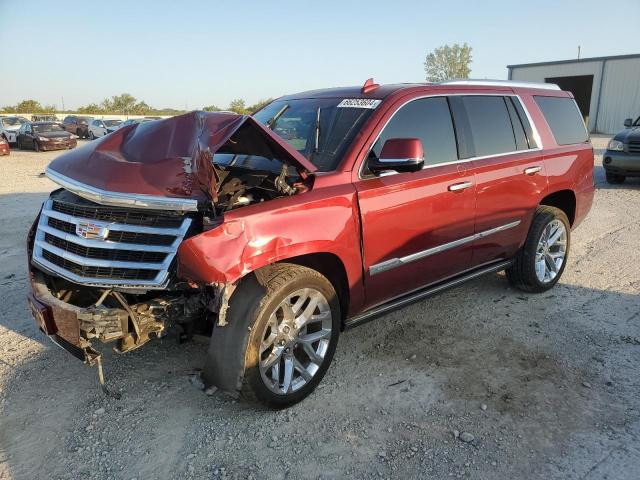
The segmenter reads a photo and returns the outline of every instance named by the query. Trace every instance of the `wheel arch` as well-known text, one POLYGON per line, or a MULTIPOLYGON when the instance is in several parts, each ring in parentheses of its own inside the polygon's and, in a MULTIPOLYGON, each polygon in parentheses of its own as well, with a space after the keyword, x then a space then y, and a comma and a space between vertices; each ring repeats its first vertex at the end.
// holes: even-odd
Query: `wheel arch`
POLYGON ((569 220, 570 225, 573 226, 576 214, 576 197, 575 192, 569 189, 561 190, 549 194, 540 201, 540 205, 555 207, 563 211, 569 220))
POLYGON ((333 286, 337 293, 341 311, 341 320, 343 326, 349 311, 350 301, 350 291, 346 269, 342 261, 336 254, 328 252, 317 252, 281 259, 275 263, 263 266, 251 272, 267 271, 277 264, 286 263, 303 266, 314 270, 326 277, 333 286))

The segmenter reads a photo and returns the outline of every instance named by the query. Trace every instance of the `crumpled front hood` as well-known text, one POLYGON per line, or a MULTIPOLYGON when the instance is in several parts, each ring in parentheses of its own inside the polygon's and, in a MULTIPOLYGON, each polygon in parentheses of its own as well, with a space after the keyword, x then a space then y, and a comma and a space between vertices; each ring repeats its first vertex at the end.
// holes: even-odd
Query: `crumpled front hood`
POLYGON ((225 150, 238 150, 279 160, 296 168, 302 176, 317 170, 311 163, 276 134, 249 116, 222 113, 192 112, 187 114, 166 119, 127 126, 87 145, 59 156, 49 165, 49 169, 74 180, 105 191, 195 199, 200 201, 216 199, 215 189, 216 181, 212 160, 214 154, 225 145, 225 150))

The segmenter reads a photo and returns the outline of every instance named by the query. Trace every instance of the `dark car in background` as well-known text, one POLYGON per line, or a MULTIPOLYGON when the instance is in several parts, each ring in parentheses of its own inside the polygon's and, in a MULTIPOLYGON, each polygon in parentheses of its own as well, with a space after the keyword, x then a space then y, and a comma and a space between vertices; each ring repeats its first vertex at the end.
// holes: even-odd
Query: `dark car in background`
POLYGON ((19 149, 32 149, 36 151, 67 149, 75 148, 77 144, 76 136, 66 131, 60 123, 52 122, 26 122, 19 129, 16 142, 19 149))
POLYGON ((634 121, 630 117, 624 121, 625 130, 615 135, 608 145, 603 157, 603 164, 606 174, 606 179, 608 183, 615 184, 623 183, 626 177, 640 177, 640 116, 634 121))
POLYGON ((83 116, 70 115, 64 118, 63 123, 64 129, 68 132, 76 135, 80 138, 89 138, 89 124, 93 121, 93 117, 83 116))
POLYGON ((150 122, 156 120, 156 118, 148 118, 144 117, 146 118, 135 118, 129 119, 120 124, 120 128, 125 127, 129 125, 144 123, 150 122))

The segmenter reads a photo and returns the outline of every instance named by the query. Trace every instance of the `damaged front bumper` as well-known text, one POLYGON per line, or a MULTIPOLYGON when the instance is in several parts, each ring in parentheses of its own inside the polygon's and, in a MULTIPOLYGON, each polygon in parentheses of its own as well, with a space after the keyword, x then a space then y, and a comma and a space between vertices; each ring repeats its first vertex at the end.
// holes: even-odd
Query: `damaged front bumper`
POLYGON ((94 288, 79 287, 63 280, 52 277, 33 267, 30 271, 31 291, 28 296, 28 303, 33 316, 40 330, 44 333, 56 344, 89 366, 97 365, 100 382, 104 390, 104 376, 102 370, 102 354, 92 346, 94 339, 102 343, 114 343, 114 350, 119 353, 125 353, 146 344, 150 339, 162 337, 174 318, 183 323, 206 315, 205 293, 186 295, 173 292, 155 292, 153 298, 142 297, 138 302, 132 303, 120 292, 107 288, 100 290, 94 288))

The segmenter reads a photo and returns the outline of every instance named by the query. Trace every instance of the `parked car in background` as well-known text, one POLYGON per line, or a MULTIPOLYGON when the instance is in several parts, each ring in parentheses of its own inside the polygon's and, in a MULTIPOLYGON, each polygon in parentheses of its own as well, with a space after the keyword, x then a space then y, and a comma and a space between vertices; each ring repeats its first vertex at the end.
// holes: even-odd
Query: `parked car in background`
POLYGON ((129 119, 124 121, 120 126, 120 128, 123 127, 130 125, 144 123, 145 123, 157 120, 156 119, 150 118, 136 118, 132 119, 129 119))
POLYGON ((89 124, 93 121, 93 117, 83 116, 70 115, 64 118, 63 123, 64 129, 68 132, 74 134, 80 138, 89 138, 89 124))
POLYGON ((11 144, 15 144, 18 131, 22 124, 29 121, 27 118, 20 116, 4 116, 0 118, 0 136, 4 138, 8 142, 11 144))
POLYGON ((56 115, 52 114, 35 114, 31 116, 31 121, 34 122, 58 122, 56 115))
POLYGON ((640 177, 640 116, 634 121, 630 117, 624 121, 625 130, 615 135, 608 145, 603 157, 603 166, 605 170, 607 182, 611 184, 619 184, 624 182, 627 177, 640 177))
POLYGON ((4 138, 0 137, 0 155, 9 155, 10 153, 10 149, 9 144, 4 138))
POLYGON ((89 125, 89 138, 94 139, 111 133, 119 128, 122 123, 122 120, 112 119, 94 119, 89 125))
MULTIPOLYGON (((514 287, 532 293, 548 291, 558 282, 567 264, 572 230, 587 216, 593 200, 593 148, 573 96, 554 85, 496 81, 380 86, 368 81, 364 86, 306 92, 279 98, 252 116, 195 112, 112 133, 114 141, 88 145, 74 153, 59 156, 47 167, 47 176, 62 187, 47 199, 29 235, 31 293, 29 299, 35 321, 52 340, 85 363, 101 365, 101 357, 92 342, 113 342, 120 353, 138 348, 175 321, 186 332, 207 332, 211 337, 203 374, 205 383, 280 408, 309 396, 328 369, 341 331, 484 274, 503 270, 514 287), (288 138, 277 135, 281 124, 288 138)), ((562 301, 549 294, 540 303, 562 301)))
POLYGON ((75 148, 77 144, 76 135, 65 131, 61 124, 56 122, 26 122, 20 128, 17 138, 17 147, 21 149, 32 149, 36 151, 45 150, 49 150, 70 149, 75 148))

